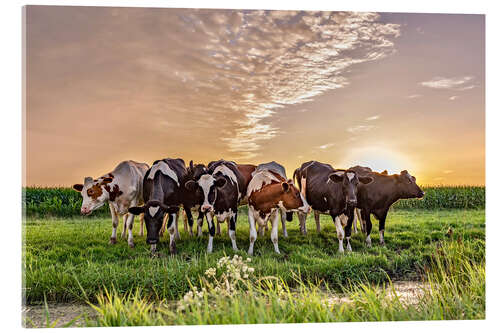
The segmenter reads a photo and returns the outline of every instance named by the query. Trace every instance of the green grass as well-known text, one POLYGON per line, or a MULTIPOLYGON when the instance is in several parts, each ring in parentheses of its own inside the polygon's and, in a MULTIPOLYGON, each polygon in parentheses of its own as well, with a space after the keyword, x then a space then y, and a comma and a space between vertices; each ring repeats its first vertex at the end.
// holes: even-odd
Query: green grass
MULTIPOLYGON (((207 231, 202 238, 191 238, 181 228, 181 241, 177 243, 178 255, 172 257, 168 255, 168 243, 164 239, 159 247, 162 257, 152 259, 144 237, 138 237, 139 224, 137 218, 134 228, 135 249, 128 248, 126 240, 122 239, 115 245, 108 245, 111 229, 111 217, 99 218, 44 219, 28 218, 24 223, 25 247, 23 253, 24 291, 27 304, 42 304, 45 297, 48 302, 95 302, 105 289, 114 290, 121 296, 132 290, 140 289, 143 296, 156 301, 178 299, 190 289, 190 284, 196 284, 207 268, 214 266, 220 256, 233 254, 226 226, 222 228, 223 235, 214 239, 214 253, 206 255, 207 231)), ((364 246, 364 236, 355 234, 352 240, 353 254, 337 254, 338 244, 334 227, 329 216, 321 216, 323 232, 316 234, 312 215, 308 219, 308 236, 302 236, 299 231, 297 218, 287 224, 289 239, 282 238, 281 229, 279 244, 282 255, 274 254, 269 234, 257 240, 252 263, 259 276, 277 276, 290 288, 299 287, 294 275, 299 274, 305 283, 318 281, 334 290, 340 290, 348 284, 375 284, 387 281, 389 277, 394 280, 411 280, 420 279, 435 257, 437 243, 448 239, 447 234, 450 227, 453 231, 451 239, 465 243, 463 257, 476 261, 484 260, 485 236, 485 210, 391 210, 386 224, 385 247, 378 246, 377 222, 374 222, 373 242, 375 247, 369 249, 364 246)), ((238 254, 246 256, 249 242, 247 216, 241 213, 238 219, 237 232, 238 254)))
POLYGON ((387 321, 481 319, 485 319, 485 265, 484 258, 472 258, 468 255, 477 249, 469 242, 448 240, 433 245, 434 254, 425 275, 427 286, 422 294, 409 302, 398 297, 391 283, 381 288, 367 283, 349 285, 343 289, 343 296, 348 300, 332 301, 332 293, 316 283, 303 282, 303 277, 295 276, 296 287, 292 289, 287 281, 274 277, 249 278, 245 279, 223 278, 207 278, 200 279, 199 286, 190 288, 193 292, 176 302, 164 300, 153 302, 141 295, 140 289, 123 295, 115 291, 110 292, 106 291, 98 296, 98 303, 92 307, 98 312, 96 320, 88 321, 87 326, 130 326, 220 324, 292 323, 363 321, 387 321), (226 281, 237 287, 231 293, 223 292, 216 286, 224 286, 226 281))
MULTIPOLYGON (((25 205, 26 216, 31 218, 70 217, 79 217, 81 204, 82 199, 80 193, 70 188, 56 188, 28 187, 23 189, 23 202, 25 205)), ((394 205, 395 208, 412 209, 452 209, 456 208, 469 209, 485 209, 485 187, 473 186, 438 186, 436 187, 422 187, 426 194, 422 200, 401 200, 394 205)), ((110 212, 106 204, 104 206, 93 212, 93 216, 101 217, 106 216, 110 212)))

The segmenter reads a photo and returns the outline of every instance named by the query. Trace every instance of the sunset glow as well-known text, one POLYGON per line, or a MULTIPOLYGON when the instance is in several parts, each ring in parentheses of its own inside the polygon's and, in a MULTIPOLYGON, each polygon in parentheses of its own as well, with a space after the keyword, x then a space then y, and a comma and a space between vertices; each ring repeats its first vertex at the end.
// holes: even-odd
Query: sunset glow
POLYGON ((111 171, 120 161, 128 159, 149 163, 164 157, 179 157, 201 163, 222 158, 243 163, 259 163, 274 160, 284 165, 289 176, 304 162, 314 159, 342 169, 358 164, 393 173, 406 169, 422 184, 484 184, 484 15, 464 15, 384 13, 168 9, 85 7, 28 6, 26 11, 27 55, 27 105, 26 109, 27 169, 25 185, 66 186, 82 181, 85 176, 97 177, 111 171))

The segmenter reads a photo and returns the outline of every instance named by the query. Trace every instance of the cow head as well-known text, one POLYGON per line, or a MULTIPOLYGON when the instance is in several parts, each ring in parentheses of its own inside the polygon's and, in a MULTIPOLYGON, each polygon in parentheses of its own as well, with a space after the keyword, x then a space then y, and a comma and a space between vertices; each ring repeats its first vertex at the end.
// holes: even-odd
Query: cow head
POLYGON ((81 212, 82 215, 88 215, 105 204, 110 198, 110 184, 113 180, 113 176, 109 177, 102 177, 96 180, 91 177, 85 177, 83 184, 74 184, 73 189, 81 193, 82 197, 82 201, 81 212))
POLYGON ((203 213, 213 211, 214 209, 214 204, 217 197, 217 193, 218 189, 223 187, 227 182, 224 176, 215 177, 209 174, 203 174, 197 181, 191 180, 186 182, 185 186, 188 190, 193 191, 202 191, 203 198, 203 202, 200 209, 203 213))
POLYGON ((283 182, 278 185, 281 186, 279 196, 279 200, 287 212, 294 211, 299 211, 307 214, 311 210, 309 205, 303 196, 293 183, 293 180, 289 179, 287 182, 283 182))
POLYGON ((355 171, 347 170, 337 170, 329 175, 329 180, 342 186, 342 193, 345 199, 346 204, 351 207, 356 206, 357 202, 357 190, 359 184, 367 184, 372 182, 373 178, 366 176, 358 176, 355 171))
POLYGON ((194 164, 192 160, 191 160, 187 169, 187 173, 190 180, 191 179, 197 181, 203 174, 207 174, 208 172, 206 166, 203 164, 194 164))
POLYGON ((416 178, 409 174, 407 170, 402 170, 399 175, 396 175, 397 181, 397 185, 401 194, 401 198, 422 198, 425 193, 421 189, 416 183, 416 178))
POLYGON ((169 207, 159 201, 153 200, 149 200, 144 206, 140 207, 131 207, 127 210, 132 214, 137 215, 144 213, 144 219, 146 227, 147 235, 146 240, 147 244, 153 245, 158 243, 160 238, 159 234, 162 226, 164 217, 167 212, 169 207))

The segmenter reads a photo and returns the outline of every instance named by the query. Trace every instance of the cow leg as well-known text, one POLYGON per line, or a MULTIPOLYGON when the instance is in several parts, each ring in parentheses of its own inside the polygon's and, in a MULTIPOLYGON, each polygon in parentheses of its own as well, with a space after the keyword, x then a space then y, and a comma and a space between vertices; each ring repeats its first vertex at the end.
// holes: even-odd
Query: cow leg
POLYGON ((207 251, 208 253, 212 253, 213 247, 213 239, 215 235, 215 227, 214 223, 213 218, 214 217, 212 212, 210 212, 206 214, 207 222, 209 229, 209 238, 207 247, 207 251))
POLYGON ((144 235, 144 213, 143 213, 141 214, 140 215, 140 231, 139 235, 142 236, 144 235))
POLYGON ((278 210, 275 210, 271 215, 271 221, 272 225, 271 234, 271 239, 273 243, 275 252, 279 254, 280 254, 279 248, 278 245, 278 223, 279 219, 278 210))
POLYGON ((119 218, 112 204, 109 205, 110 208, 112 220, 112 235, 111 235, 109 243, 112 244, 116 244, 116 237, 117 229, 119 222, 119 218))
POLYGON ((123 228, 121 236, 121 238, 125 238, 126 237, 127 223, 127 218, 129 214, 127 213, 123 215, 123 228))
MULTIPOLYGON (((353 233, 357 234, 356 233, 358 232, 357 227, 357 220, 356 215, 353 211, 351 226, 352 224, 353 233)), ((356 208, 353 209, 356 210, 356 208)))
POLYGON ((184 211, 185 215, 184 224, 184 230, 187 231, 186 227, 186 223, 188 225, 189 229, 188 231, 190 236, 193 237, 193 219, 191 209, 185 209, 184 211))
POLYGON ((165 231, 165 230, 167 223, 170 214, 165 214, 161 228, 159 232, 160 239, 162 237, 165 231))
MULTIPOLYGON (((258 229, 258 233, 260 237, 264 236, 266 230, 265 230, 267 226, 266 224, 266 226, 262 225, 263 224, 258 223, 257 227, 258 229)), ((267 222, 265 223, 267 224, 267 222)))
POLYGON ((380 245, 384 246, 385 244, 384 236, 385 226, 386 219, 388 211, 384 211, 380 216, 379 221, 379 229, 380 241, 380 245))
POLYGON ((248 253, 249 255, 253 255, 253 252, 254 244, 257 238, 257 233, 255 223, 255 214, 253 209, 249 205, 248 210, 249 231, 250 243, 248 253))
POLYGON ((132 232, 133 228, 133 224, 135 216, 132 214, 127 214, 126 216, 125 214, 125 219, 124 223, 127 227, 128 231, 128 239, 127 241, 130 248, 134 248, 133 236, 132 232))
POLYGON ((220 221, 217 220, 216 233, 216 235, 221 235, 221 232, 220 221))
POLYGON ((344 233, 344 229, 343 229, 341 220, 339 216, 332 216, 336 228, 337 236, 339 243, 339 247, 338 251, 339 253, 343 253, 344 251, 343 245, 344 233))
POLYGON ((347 214, 346 219, 347 217, 347 222, 345 227, 344 230, 346 242, 347 243, 346 246, 348 252, 352 252, 352 248, 350 243, 351 233, 352 224, 354 219, 354 210, 352 210, 347 214))
POLYGON ((370 217, 370 212, 366 210, 362 210, 361 214, 362 212, 363 219, 365 222, 366 239, 366 243, 367 247, 371 247, 372 245, 370 234, 372 229, 372 225, 370 217))
POLYGON ((355 208, 355 213, 360 223, 360 228, 362 233, 366 233, 366 223, 364 219, 360 208, 355 208))
POLYGON ((233 249, 235 251, 239 250, 238 249, 236 243, 236 239, 235 232, 237 217, 237 212, 235 212, 231 214, 229 218, 229 236, 231 240, 233 249))
POLYGON ((302 212, 298 212, 298 216, 300 225, 300 229, 302 234, 305 235, 307 234, 306 225, 307 214, 306 214, 302 212))
POLYGON ((169 246, 170 252, 171 254, 175 254, 177 253, 175 240, 176 240, 178 232, 177 228, 178 218, 178 212, 176 213, 168 214, 168 219, 167 230, 170 236, 170 241, 169 246))
POLYGON ((198 237, 201 237, 202 235, 202 227, 203 223, 204 213, 200 210, 198 211, 197 224, 197 231, 198 237))
POLYGON ((288 237, 286 226, 286 211, 284 210, 280 210, 281 221, 282 225, 283 233, 283 237, 286 238, 288 237))
POLYGON ((174 219, 175 225, 175 236, 177 240, 180 240, 180 235, 178 225, 178 220, 179 214, 181 212, 178 212, 177 214, 176 212, 176 217, 178 217, 174 219))
POLYGON ((185 209, 182 210, 183 220, 184 230, 187 234, 188 230, 188 222, 187 213, 185 209))
POLYGON ((317 233, 320 233, 321 232, 320 219, 320 212, 316 210, 314 210, 314 216, 316 224, 317 233))

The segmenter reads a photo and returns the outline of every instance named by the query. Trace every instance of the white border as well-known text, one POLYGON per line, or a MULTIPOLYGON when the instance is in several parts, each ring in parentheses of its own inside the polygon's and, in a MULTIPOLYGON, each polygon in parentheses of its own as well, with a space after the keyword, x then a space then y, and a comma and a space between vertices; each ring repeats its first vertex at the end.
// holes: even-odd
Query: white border
MULTIPOLYGON (((487 321, 365 323, 274 325, 259 325, 259 327, 249 325, 223 326, 148 328, 149 331, 163 331, 167 329, 174 332, 200 330, 211 332, 224 332, 284 329, 291 330, 315 330, 326 331, 346 329, 350 331, 364 330, 389 332, 438 331, 449 329, 455 332, 468 331, 489 331, 498 320, 499 302, 499 289, 496 278, 499 274, 498 264, 499 242, 495 241, 499 234, 499 215, 494 208, 499 200, 498 190, 500 184, 497 174, 499 163, 498 144, 500 138, 498 129, 500 108, 497 99, 499 88, 499 47, 500 15, 494 1, 442 1, 430 0, 408 1, 384 0, 372 1, 368 0, 332 1, 309 0, 303 1, 247 0, 238 2, 217 0, 203 1, 197 0, 185 1, 108 1, 32 1, 28 3, 21 1, 13 0, 2 2, 1 18, 2 30, 2 121, 0 122, 2 139, 2 180, 1 201, 4 212, 2 222, 7 227, 3 234, 2 249, 2 296, 0 300, 3 330, 7 328, 21 330, 21 292, 20 238, 21 232, 20 198, 21 192, 21 76, 21 6, 26 4, 35 5, 63 5, 141 7, 214 8, 330 10, 397 12, 454 13, 486 14, 486 111, 487 157, 486 161, 487 205, 487 321)), ((134 331, 141 331, 145 328, 130 328, 134 331)), ((107 331, 123 330, 125 328, 115 328, 107 331)))

